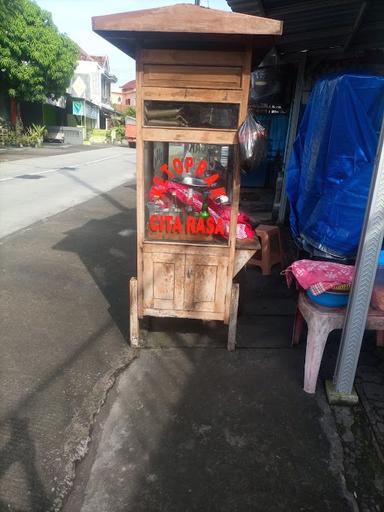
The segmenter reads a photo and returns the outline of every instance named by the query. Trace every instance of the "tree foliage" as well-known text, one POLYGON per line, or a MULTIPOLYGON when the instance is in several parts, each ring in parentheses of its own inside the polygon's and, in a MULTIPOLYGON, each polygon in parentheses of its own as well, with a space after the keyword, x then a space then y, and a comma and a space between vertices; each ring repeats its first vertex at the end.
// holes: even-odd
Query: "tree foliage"
POLYGON ((46 97, 57 98, 63 95, 68 87, 74 71, 79 54, 79 50, 76 44, 65 34, 60 34, 53 22, 49 12, 43 10, 30 0, 0 0, 0 83, 5 86, 7 94, 20 100, 36 102, 43 102, 46 97))
POLYGON ((135 107, 131 106, 128 106, 127 111, 126 109, 125 115, 132 116, 130 117, 135 117, 136 119, 136 111, 135 107))

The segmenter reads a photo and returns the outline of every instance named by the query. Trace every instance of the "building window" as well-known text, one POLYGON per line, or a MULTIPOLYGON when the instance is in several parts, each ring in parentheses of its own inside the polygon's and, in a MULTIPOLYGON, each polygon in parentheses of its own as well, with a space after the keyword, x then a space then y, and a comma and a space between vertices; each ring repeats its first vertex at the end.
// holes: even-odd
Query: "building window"
POLYGON ((125 102, 126 105, 130 105, 130 99, 126 99, 125 102))

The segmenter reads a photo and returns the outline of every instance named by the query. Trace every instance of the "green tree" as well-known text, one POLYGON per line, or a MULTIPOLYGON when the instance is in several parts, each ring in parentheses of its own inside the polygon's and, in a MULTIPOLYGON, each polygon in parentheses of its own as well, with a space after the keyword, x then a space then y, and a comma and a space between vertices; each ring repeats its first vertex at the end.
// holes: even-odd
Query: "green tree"
POLYGON ((126 115, 133 117, 136 117, 136 110, 133 106, 129 106, 125 112, 125 116, 126 115))
POLYGON ((60 33, 54 24, 50 13, 41 9, 30 0, 0 0, 0 82, 10 96, 20 100, 35 102, 43 102, 46 97, 57 98, 64 94, 73 74, 79 54, 78 46, 67 36, 60 33))

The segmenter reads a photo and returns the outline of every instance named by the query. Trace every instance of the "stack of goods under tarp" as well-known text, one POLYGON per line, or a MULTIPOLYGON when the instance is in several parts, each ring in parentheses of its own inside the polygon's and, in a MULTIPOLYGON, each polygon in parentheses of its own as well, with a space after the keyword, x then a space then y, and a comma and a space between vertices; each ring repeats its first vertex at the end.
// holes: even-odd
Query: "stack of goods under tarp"
POLYGON ((290 221, 293 236, 298 245, 312 255, 323 258, 332 258, 346 261, 354 258, 357 252, 373 169, 384 108, 384 77, 354 74, 346 74, 322 79, 316 83, 305 111, 292 152, 287 172, 286 190, 290 203, 290 221))
POLYGON ((347 305, 349 292, 354 276, 355 267, 353 266, 325 261, 299 260, 286 269, 285 274, 289 288, 295 282, 297 287, 305 290, 308 297, 314 302, 322 306, 331 307, 341 307, 347 305))

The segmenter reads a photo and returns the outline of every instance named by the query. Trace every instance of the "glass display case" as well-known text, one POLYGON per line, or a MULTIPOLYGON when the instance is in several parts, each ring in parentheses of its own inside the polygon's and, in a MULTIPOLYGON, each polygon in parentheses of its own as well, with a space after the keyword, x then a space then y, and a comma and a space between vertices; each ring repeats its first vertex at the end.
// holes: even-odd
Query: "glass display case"
POLYGON ((144 101, 144 126, 165 126, 200 128, 223 129, 236 129, 238 124, 239 112, 239 104, 234 104, 191 102, 144 101))
POLYGON ((163 142, 153 142, 145 141, 144 146, 144 188, 145 210, 145 240, 181 241, 228 245, 231 210, 234 161, 234 145, 163 142))

